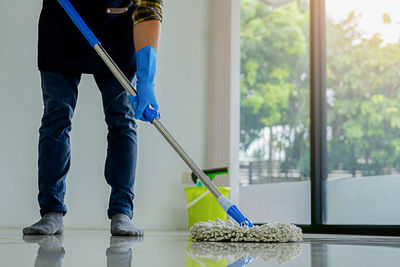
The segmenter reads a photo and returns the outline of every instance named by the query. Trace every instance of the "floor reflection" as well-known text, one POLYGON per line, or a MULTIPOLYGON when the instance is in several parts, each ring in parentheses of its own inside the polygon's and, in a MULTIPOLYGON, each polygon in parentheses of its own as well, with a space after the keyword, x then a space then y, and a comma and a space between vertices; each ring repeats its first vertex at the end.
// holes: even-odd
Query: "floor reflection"
POLYGON ((24 236, 22 241, 20 231, 0 229, 0 266, 71 267, 81 266, 118 267, 141 266, 159 266, 168 267, 172 266, 199 267, 241 267, 245 266, 254 267, 268 266, 273 267, 281 266, 294 267, 325 267, 329 266, 352 267, 356 266, 371 267, 386 267, 399 266, 400 258, 400 237, 320 235, 305 235, 303 243, 234 243, 212 242, 196 242, 188 240, 189 234, 182 232, 148 232, 145 239, 132 237, 111 237, 107 231, 69 231, 66 235, 44 236, 24 236))
POLYGON ((36 258, 34 264, 35 267, 62 267, 62 260, 65 254, 65 251, 62 245, 64 240, 64 235, 52 235, 42 236, 24 235, 23 240, 27 243, 35 243, 39 245, 39 247, 36 258))
MULTIPOLYGON (((62 235, 49 235, 43 236, 37 235, 25 235, 21 238, 27 243, 34 243, 39 245, 37 255, 34 263, 34 267, 62 267, 62 260, 65 255, 65 250, 63 246, 64 236, 62 235)), ((128 267, 132 266, 132 248, 134 244, 143 242, 144 237, 118 237, 110 236, 110 244, 106 251, 107 267, 128 267)), ((86 259, 82 259, 83 263, 86 259)))
POLYGON ((302 254, 302 247, 301 243, 236 243, 214 242, 197 242, 189 240, 186 255, 186 267, 197 266, 221 266, 236 267, 248 265, 253 261, 257 259, 260 259, 266 262, 273 260, 280 264, 287 263, 302 254))
POLYGON ((106 250, 107 262, 107 267, 130 267, 132 264, 132 247, 135 243, 139 243, 143 242, 144 238, 142 237, 118 237, 110 236, 110 247, 106 250))

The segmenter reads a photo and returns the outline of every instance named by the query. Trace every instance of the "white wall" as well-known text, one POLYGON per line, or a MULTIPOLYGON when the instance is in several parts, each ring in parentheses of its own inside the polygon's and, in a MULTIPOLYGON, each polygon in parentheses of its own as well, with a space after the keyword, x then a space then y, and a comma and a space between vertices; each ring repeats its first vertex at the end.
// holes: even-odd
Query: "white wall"
MULTIPOLYGON (((326 224, 379 224, 396 225, 400 223, 400 214, 398 211, 400 200, 400 175, 387 175, 385 176, 376 176, 330 180, 326 181, 326 224)), ((310 181, 303 182, 290 182, 255 185, 240 187, 240 206, 248 217, 257 222, 286 221, 301 224, 310 224, 310 181)))
MULTIPOLYGON (((36 67, 37 22, 41 5, 40 0, 28 1, 0 0, 0 7, 0 130, 0 226, 25 226, 39 218, 37 197, 37 149, 38 131, 42 110, 39 74, 36 67)), ((184 0, 170 0, 165 2, 163 29, 159 58, 157 85, 157 93, 163 122, 175 137, 202 167, 206 164, 208 78, 209 38, 209 1, 184 0)), ((106 147, 106 130, 101 107, 100 96, 91 77, 86 75, 81 81, 78 103, 74 119, 71 137, 72 147, 72 166, 67 181, 67 192, 66 203, 69 210, 66 220, 66 227, 80 227, 103 228, 108 227, 106 209, 110 190, 103 177, 103 169, 106 147)), ((151 125, 139 124, 139 158, 136 185, 135 217, 138 225, 147 229, 184 229, 187 224, 185 205, 184 185, 180 183, 181 172, 189 170, 151 125)))
POLYGON ((212 8, 210 12, 212 17, 211 22, 212 24, 210 46, 210 90, 209 101, 210 105, 209 120, 208 151, 208 165, 211 167, 229 167, 229 175, 220 176, 215 180, 216 185, 231 186, 231 199, 236 203, 238 199, 239 184, 238 179, 239 175, 240 111, 240 4, 240 0, 219 0, 213 2, 212 8))
POLYGON ((276 222, 288 222, 300 224, 309 224, 311 216, 310 201, 311 192, 310 191, 310 181, 304 181, 302 182, 293 182, 273 183, 245 186, 239 187, 240 207, 249 219, 257 223, 276 222))
POLYGON ((327 181, 326 185, 327 207, 327 224, 381 224, 398 225, 400 222, 400 212, 398 211, 400 202, 400 175, 388 175, 384 176, 376 176, 342 179, 327 181))

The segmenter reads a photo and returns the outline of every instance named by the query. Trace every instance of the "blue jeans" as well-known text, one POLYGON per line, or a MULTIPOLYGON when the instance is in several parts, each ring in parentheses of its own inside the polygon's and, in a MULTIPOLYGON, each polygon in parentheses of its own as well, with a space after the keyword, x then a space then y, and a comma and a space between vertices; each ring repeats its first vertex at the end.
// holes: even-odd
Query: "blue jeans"
MULTIPOLYGON (((38 166, 39 170, 39 193, 38 198, 41 216, 49 212, 67 212, 64 200, 66 185, 65 181, 70 165, 70 142, 69 133, 71 129, 71 122, 76 104, 78 92, 78 85, 80 81, 81 75, 52 72, 41 72, 42 88, 44 107, 44 112, 40 129, 38 166)), ((96 83, 101 92, 106 123, 108 127, 107 139, 108 143, 104 174, 107 182, 111 187, 111 192, 107 217, 111 218, 115 213, 123 213, 132 218, 133 214, 134 185, 137 156, 137 141, 136 124, 133 117, 133 111, 128 99, 128 95, 115 78, 110 75, 94 75, 96 83)))

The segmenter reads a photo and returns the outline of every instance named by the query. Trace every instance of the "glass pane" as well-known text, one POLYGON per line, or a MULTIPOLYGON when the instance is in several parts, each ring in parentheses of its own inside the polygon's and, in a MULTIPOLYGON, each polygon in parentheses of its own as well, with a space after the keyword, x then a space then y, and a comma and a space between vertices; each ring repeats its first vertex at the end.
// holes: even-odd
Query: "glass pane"
POLYGON ((310 223, 310 184, 309 179, 310 169, 309 128, 309 97, 309 2, 301 0, 296 1, 286 0, 241 0, 241 119, 240 141, 240 202, 251 218, 259 222, 288 220, 299 223, 310 223))
POLYGON ((400 224, 400 213, 398 209, 400 202, 400 41, 400 4, 396 1, 387 0, 373 1, 343 0, 326 0, 327 56, 327 103, 328 179, 326 183, 327 223, 332 224, 400 224))

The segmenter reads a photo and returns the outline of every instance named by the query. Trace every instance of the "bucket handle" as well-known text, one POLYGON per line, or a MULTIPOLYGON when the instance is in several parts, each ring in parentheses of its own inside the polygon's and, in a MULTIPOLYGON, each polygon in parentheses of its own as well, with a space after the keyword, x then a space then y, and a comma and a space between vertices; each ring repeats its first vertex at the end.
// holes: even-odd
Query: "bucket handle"
POLYGON ((199 201, 208 194, 211 193, 208 190, 206 191, 201 195, 189 203, 187 204, 186 209, 188 209, 192 206, 199 201))

